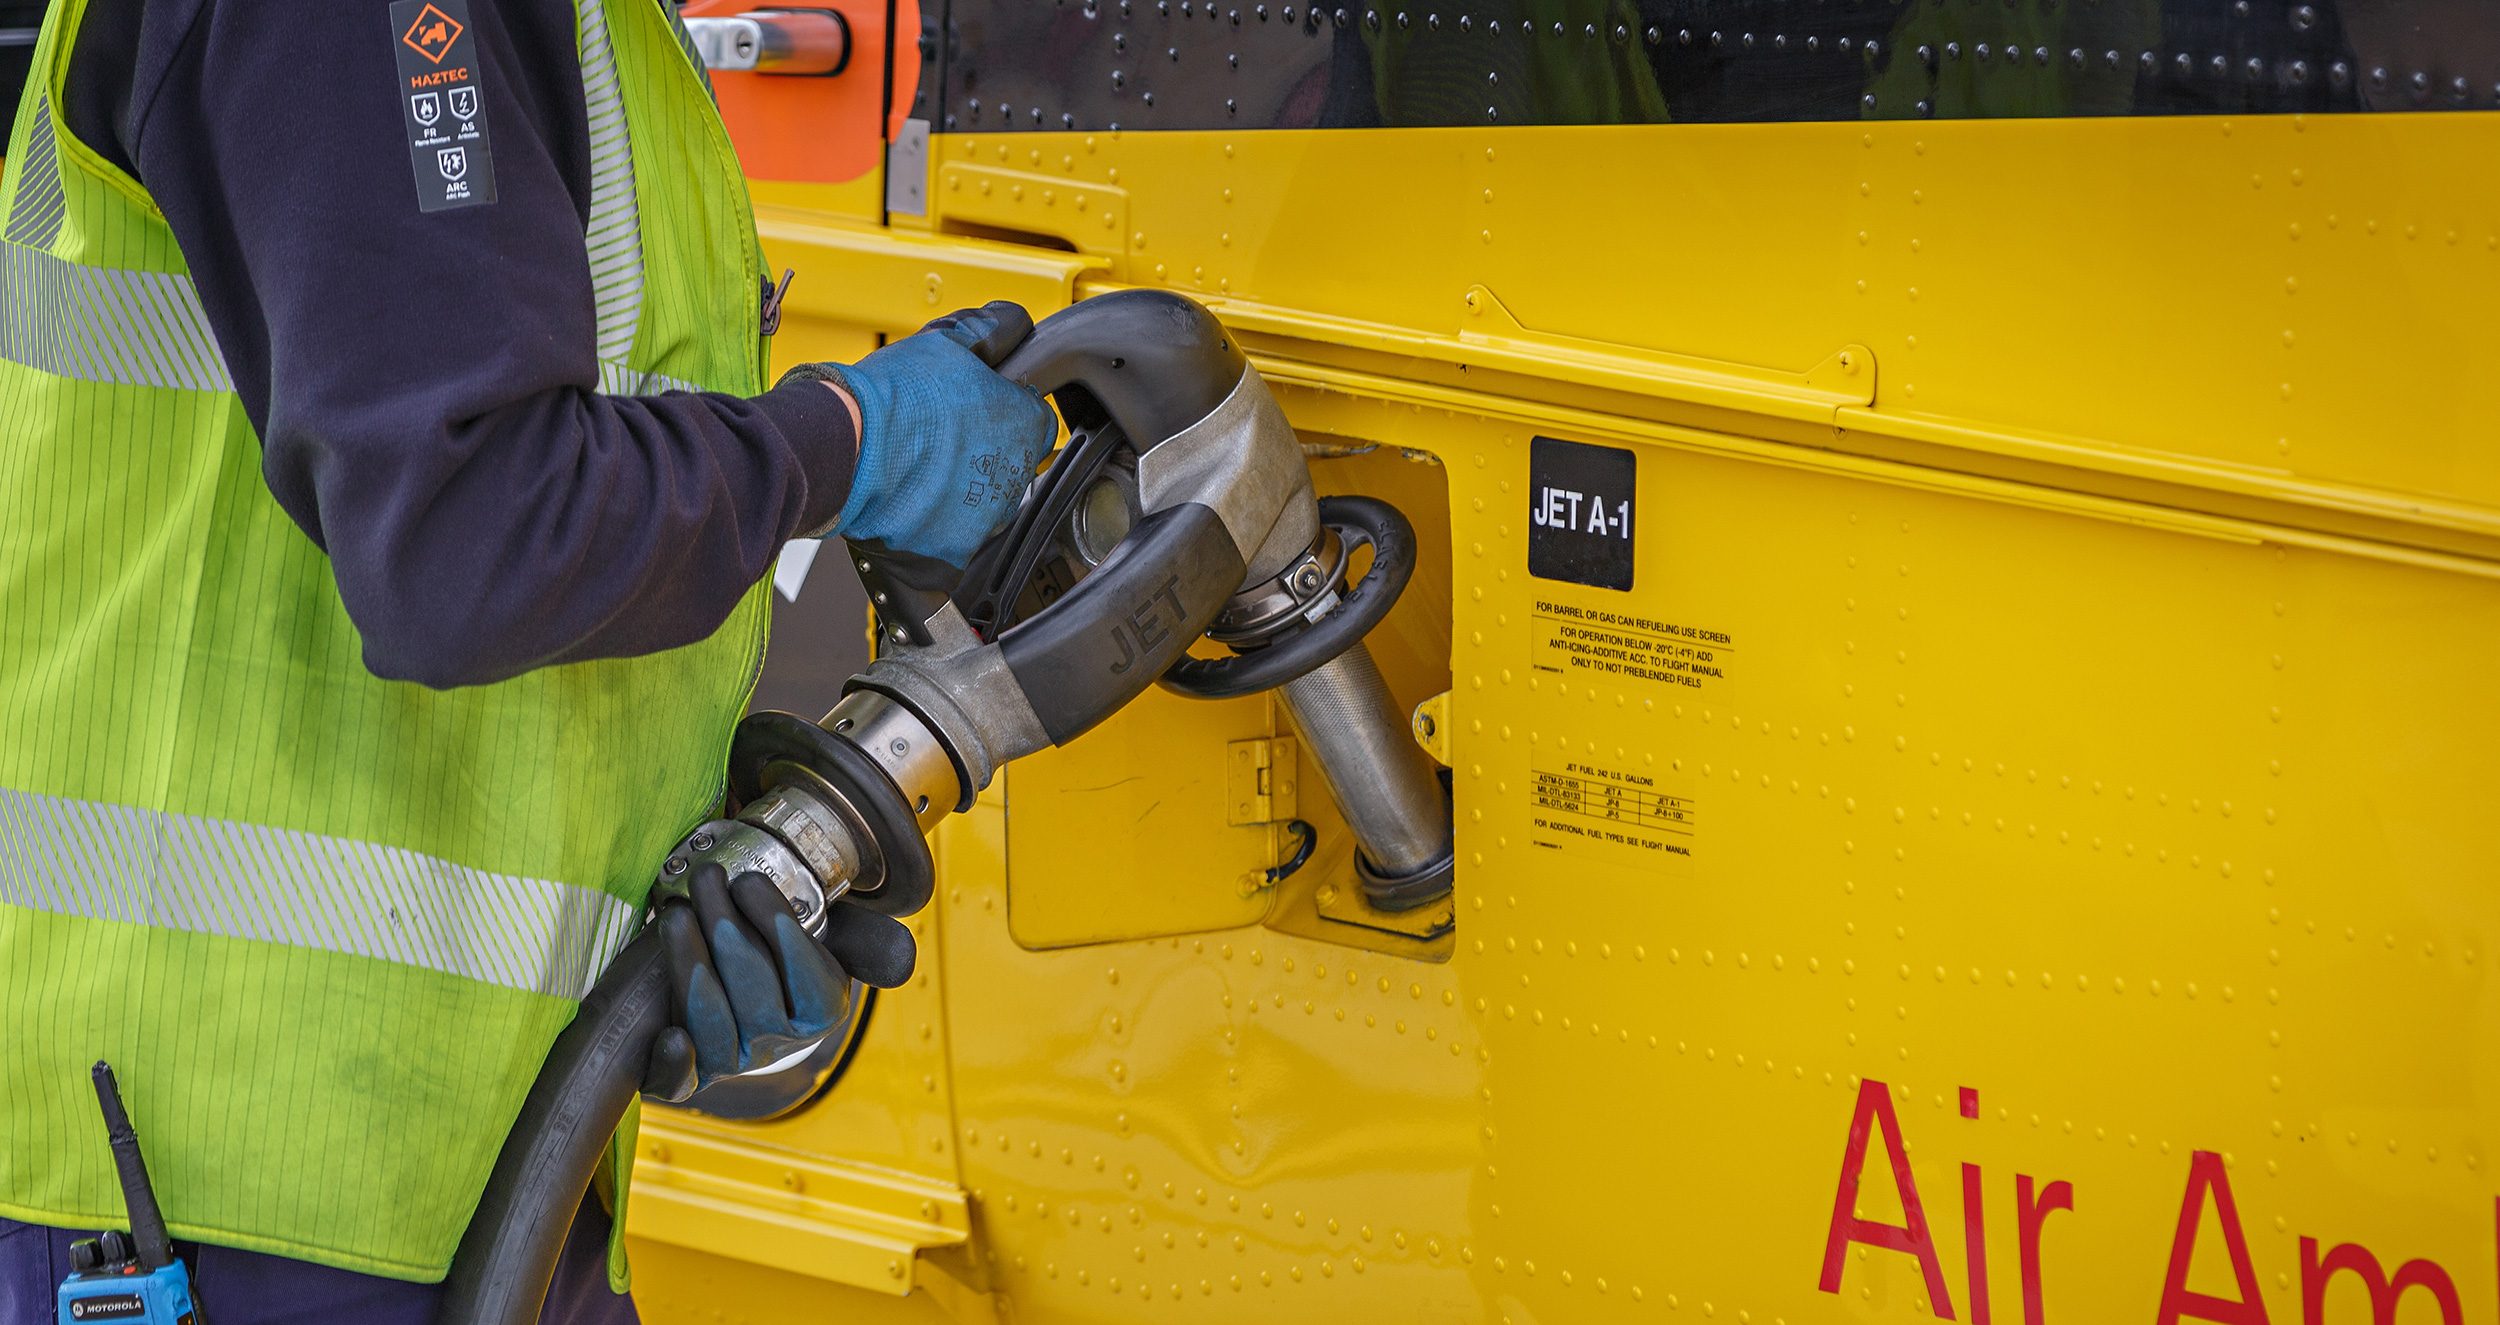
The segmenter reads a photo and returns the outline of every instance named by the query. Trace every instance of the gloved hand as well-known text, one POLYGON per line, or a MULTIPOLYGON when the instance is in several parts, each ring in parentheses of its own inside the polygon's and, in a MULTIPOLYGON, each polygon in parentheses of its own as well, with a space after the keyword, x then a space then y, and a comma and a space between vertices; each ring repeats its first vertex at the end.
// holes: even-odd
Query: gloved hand
POLYGON ((854 398, 861 414, 860 454, 847 502, 829 532, 964 567, 979 544, 1011 517, 1021 494, 1057 436, 1058 417, 1035 391, 1000 376, 974 347, 1000 358, 1031 329, 1030 317, 1018 305, 997 302, 948 315, 852 364, 811 363, 794 368, 783 377, 833 381, 854 398))
MULTIPOLYGON (((777 888, 761 874, 747 873, 731 881, 717 863, 706 862, 689 875, 689 901, 664 903, 657 919, 670 963, 674 1023, 655 1038, 643 1092, 664 1101, 703 1107, 701 1091, 724 1079, 757 1072, 810 1051, 846 1024, 856 992, 852 981, 891 989, 909 979, 917 952, 914 938, 898 920, 840 900, 829 908, 822 940, 807 935, 777 888)), ((793 1104, 815 1085, 806 1073, 790 1072, 793 1104)))

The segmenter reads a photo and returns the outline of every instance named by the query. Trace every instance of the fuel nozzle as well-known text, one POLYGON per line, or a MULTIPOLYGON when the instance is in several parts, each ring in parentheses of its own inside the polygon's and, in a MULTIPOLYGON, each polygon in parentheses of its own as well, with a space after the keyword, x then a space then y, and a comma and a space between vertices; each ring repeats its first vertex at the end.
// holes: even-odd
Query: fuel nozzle
POLYGON ((1002 374, 1054 399, 1069 429, 1069 442, 1027 491, 1015 519, 962 569, 863 542, 849 548, 878 616, 879 657, 821 721, 764 712, 740 724, 730 759, 735 817, 706 824, 665 863, 658 892, 678 891, 697 862, 770 876, 806 920, 841 896, 898 916, 919 909, 934 883, 925 834, 1016 758, 1075 739, 1156 684, 1203 699, 1279 690, 1356 838, 1365 897, 1379 910, 1414 910, 1450 892, 1453 854, 1449 791, 1412 739, 1363 641, 1400 596, 1416 562, 1412 526, 1388 503, 1355 495, 1316 499, 1299 439, 1233 335, 1205 308, 1169 291, 1107 293, 975 349, 1002 374), (1189 643, 1202 634, 1234 650, 1228 658, 1192 658, 1189 643), (1348 573, 1364 547, 1372 559, 1359 579, 1348 573))

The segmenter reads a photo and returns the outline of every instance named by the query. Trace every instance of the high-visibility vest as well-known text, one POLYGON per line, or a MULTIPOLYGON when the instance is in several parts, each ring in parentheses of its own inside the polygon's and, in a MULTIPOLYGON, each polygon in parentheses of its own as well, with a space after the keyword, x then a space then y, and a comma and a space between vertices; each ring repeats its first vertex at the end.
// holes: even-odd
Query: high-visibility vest
MULTIPOLYGON (((728 735, 755 683, 767 607, 760 584, 710 640, 650 657, 560 665, 494 685, 442 693, 369 675, 326 559, 264 488, 260 445, 230 383, 175 239, 145 190, 65 131, 60 90, 84 0, 60 0, 44 24, 0 184, 0 1215, 62 1227, 118 1226, 123 1210, 87 1073, 99 1058, 115 1064, 174 1235, 422 1282, 442 1276, 528 1086, 585 989, 633 930, 658 861, 719 797, 728 735)), ((759 248, 734 150, 664 0, 575 0, 594 177, 585 244, 595 284, 601 389, 617 394, 690 386, 746 394, 761 390, 759 248)))

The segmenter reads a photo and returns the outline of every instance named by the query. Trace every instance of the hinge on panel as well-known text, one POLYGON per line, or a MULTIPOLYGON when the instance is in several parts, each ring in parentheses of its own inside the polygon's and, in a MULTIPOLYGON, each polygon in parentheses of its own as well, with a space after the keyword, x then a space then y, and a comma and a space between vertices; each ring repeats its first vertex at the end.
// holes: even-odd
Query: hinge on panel
POLYGON ((1307 824, 1298 832, 1286 826, 1297 818, 1298 742, 1289 736, 1230 741, 1227 746, 1227 821, 1230 826, 1259 828, 1268 834, 1270 869, 1246 871, 1239 879, 1240 894, 1246 898, 1276 887, 1278 870, 1290 853, 1300 851, 1307 824))
POLYGON ((1236 741, 1227 744, 1228 826, 1255 826, 1286 822, 1296 817, 1297 741, 1287 736, 1236 741))

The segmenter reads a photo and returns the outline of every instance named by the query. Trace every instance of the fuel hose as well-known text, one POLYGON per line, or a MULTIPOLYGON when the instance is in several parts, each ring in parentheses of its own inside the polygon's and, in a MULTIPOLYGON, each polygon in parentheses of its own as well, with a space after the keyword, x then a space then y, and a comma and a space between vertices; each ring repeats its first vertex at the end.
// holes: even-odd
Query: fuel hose
POLYGON ((551 1048, 496 1161, 479 1205, 455 1255, 436 1313, 436 1325, 530 1325, 538 1320, 568 1231, 619 1122, 641 1085, 654 1038, 669 1022, 668 962, 656 926, 646 926, 614 959, 551 1048))

